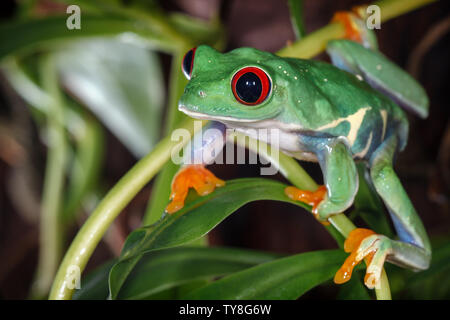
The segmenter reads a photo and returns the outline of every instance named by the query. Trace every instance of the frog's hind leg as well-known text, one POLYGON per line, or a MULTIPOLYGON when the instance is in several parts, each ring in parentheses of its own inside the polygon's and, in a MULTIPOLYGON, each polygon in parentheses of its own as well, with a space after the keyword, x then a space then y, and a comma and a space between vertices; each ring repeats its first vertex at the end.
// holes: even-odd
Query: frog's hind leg
POLYGON ((358 43, 351 41, 339 39, 340 40, 332 40, 327 43, 326 51, 330 55, 333 65, 341 69, 356 75, 376 90, 389 97, 400 106, 405 109, 413 112, 423 118, 427 118, 429 106, 429 101, 426 93, 422 86, 410 75, 378 51, 367 49, 358 43))
POLYGON ((391 240, 385 236, 369 232, 363 232, 364 229, 357 229, 351 232, 346 241, 346 251, 352 253, 335 276, 335 282, 340 283, 347 281, 353 267, 363 259, 368 257, 368 264, 365 282, 367 287, 372 288, 378 285, 383 265, 386 260, 395 264, 415 270, 428 269, 431 257, 431 249, 427 235, 420 219, 392 167, 392 160, 397 147, 397 137, 393 135, 382 143, 370 158, 370 174, 375 188, 389 210, 400 240, 391 240))

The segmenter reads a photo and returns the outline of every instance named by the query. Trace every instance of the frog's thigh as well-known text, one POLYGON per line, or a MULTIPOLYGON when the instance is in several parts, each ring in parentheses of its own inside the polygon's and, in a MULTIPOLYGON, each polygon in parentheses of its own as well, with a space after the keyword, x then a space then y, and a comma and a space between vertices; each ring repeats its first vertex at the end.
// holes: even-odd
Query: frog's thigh
POLYGON ((318 213, 321 219, 325 219, 334 214, 340 213, 346 209, 352 204, 358 188, 358 177, 356 167, 351 155, 350 151, 346 144, 341 139, 335 139, 329 144, 317 151, 318 160, 322 170, 325 184, 327 188, 327 194, 318 207, 318 213))
POLYGON ((399 237, 401 241, 392 241, 392 254, 388 256, 387 260, 398 264, 416 269, 427 269, 431 256, 431 250, 428 238, 424 227, 402 185, 394 171, 392 165, 392 161, 397 145, 397 138, 391 135, 378 149, 373 155, 371 159, 371 178, 376 190, 383 200, 389 210, 399 237))

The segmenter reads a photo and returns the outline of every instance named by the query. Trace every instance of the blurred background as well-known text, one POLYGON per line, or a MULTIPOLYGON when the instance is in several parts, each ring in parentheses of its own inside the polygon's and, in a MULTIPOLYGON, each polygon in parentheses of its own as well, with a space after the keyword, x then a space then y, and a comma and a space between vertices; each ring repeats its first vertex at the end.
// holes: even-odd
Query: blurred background
MULTIPOLYGON (((0 299, 25 299, 31 296, 40 254, 40 229, 44 219, 41 208, 59 208, 64 214, 65 233, 58 245, 63 252, 100 198, 167 132, 167 117, 176 117, 168 111, 171 73, 179 71, 178 60, 168 53, 171 42, 157 37, 148 45, 130 31, 114 38, 77 39, 59 44, 40 42, 30 50, 24 44, 17 55, 5 58, 0 75, 0 299), (52 80, 52 68, 56 68, 60 78, 60 91, 52 80), (64 101, 65 109, 47 106, 50 101, 64 101), (52 63, 41 56, 52 51, 52 63)), ((430 99, 430 115, 424 121, 409 114, 411 126, 408 147, 397 159, 396 170, 434 243, 448 243, 450 239, 450 134, 448 101, 450 68, 450 2, 439 1, 384 23, 377 33, 380 51, 410 73, 425 87, 430 99)), ((138 16, 142 11, 163 13, 194 39, 192 43, 205 42, 225 51, 244 46, 275 52, 295 39, 287 1, 273 0, 196 0, 128 1, 114 1, 138 16)), ((336 248, 334 240, 306 210, 279 202, 259 201, 242 207, 209 234, 210 244, 216 246, 234 246, 290 254, 315 250, 336 248)), ((3 58, 16 43, 37 37, 39 24, 33 27, 33 19, 60 16, 67 17, 66 9, 71 1, 26 1, 2 0, 0 13, 2 26, 29 21, 30 25, 20 33, 11 34, 2 29, 0 49, 3 58)), ((87 271, 119 254, 126 236, 141 223, 153 186, 151 182, 141 191, 116 220, 95 252, 88 266, 87 271)), ((327 24, 335 11, 348 9, 365 1, 306 0, 304 4, 304 23, 308 33, 327 24)), ((259 176, 259 165, 212 165, 211 170, 222 179, 259 176)), ((104 17, 99 7, 86 8, 81 4, 81 29, 90 27, 89 14, 99 14, 98 22, 104 17)), ((304 298, 333 297, 334 291, 319 287, 307 293, 304 298)), ((317 164, 302 163, 306 169, 319 183, 322 178, 317 164)), ((44 31, 50 35, 58 32, 57 26, 49 23, 44 31)), ((104 20, 105 36, 117 28, 104 20)), ((314 58, 329 61, 325 53, 314 58)), ((274 176, 281 181, 285 181, 282 176, 274 176)), ((140 29, 137 23, 130 28, 140 29)))

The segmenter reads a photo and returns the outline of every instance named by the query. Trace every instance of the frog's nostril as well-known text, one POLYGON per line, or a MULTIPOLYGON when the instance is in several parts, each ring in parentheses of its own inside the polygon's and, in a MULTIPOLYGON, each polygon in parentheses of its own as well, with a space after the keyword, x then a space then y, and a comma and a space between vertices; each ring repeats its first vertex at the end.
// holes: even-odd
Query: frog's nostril
POLYGON ((206 97, 206 93, 205 92, 201 90, 201 91, 198 92, 198 94, 201 98, 205 98, 206 97))

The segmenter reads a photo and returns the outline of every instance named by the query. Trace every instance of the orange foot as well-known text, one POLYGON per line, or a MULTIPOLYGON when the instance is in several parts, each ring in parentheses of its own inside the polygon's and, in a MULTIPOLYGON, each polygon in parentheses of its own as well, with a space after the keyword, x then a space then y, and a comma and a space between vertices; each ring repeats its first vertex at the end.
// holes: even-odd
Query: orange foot
POLYGON ((354 13, 345 11, 337 11, 334 15, 331 21, 331 22, 335 22, 340 23, 344 26, 345 30, 345 38, 351 40, 361 43, 363 39, 362 38, 361 32, 359 28, 354 19, 359 17, 354 13))
MULTIPOLYGON (((350 280, 354 267, 362 261, 357 259, 358 254, 358 250, 363 240, 370 236, 375 235, 375 232, 371 230, 362 228, 357 228, 350 232, 350 233, 344 244, 344 249, 346 253, 351 253, 347 258, 344 263, 341 267, 336 273, 333 281, 337 284, 341 284, 346 282, 350 280)), ((370 252, 366 257, 366 264, 369 266, 373 258, 374 252, 370 252)), ((370 273, 367 273, 365 277, 365 281, 367 284, 368 279, 371 275, 370 273)))
POLYGON ((293 200, 302 202, 312 206, 312 212, 318 221, 325 225, 329 225, 329 223, 319 220, 318 207, 320 203, 324 198, 327 192, 326 186, 322 185, 317 190, 313 192, 311 191, 301 190, 295 187, 290 186, 285 189, 285 193, 289 198, 293 200))
POLYGON ((176 175, 172 183, 170 197, 171 201, 166 208, 166 212, 170 214, 174 213, 184 207, 184 202, 190 188, 193 187, 200 196, 204 196, 214 191, 215 187, 220 187, 225 185, 225 181, 219 179, 211 172, 202 165, 189 165, 182 168, 176 175))

